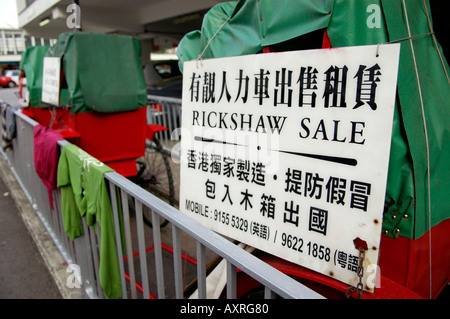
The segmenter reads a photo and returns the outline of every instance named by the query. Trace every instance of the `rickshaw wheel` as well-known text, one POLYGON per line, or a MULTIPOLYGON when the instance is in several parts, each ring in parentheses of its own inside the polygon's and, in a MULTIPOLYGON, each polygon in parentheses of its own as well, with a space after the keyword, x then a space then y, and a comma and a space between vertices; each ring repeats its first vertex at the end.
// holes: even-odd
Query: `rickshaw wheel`
MULTIPOLYGON (((175 205, 175 193, 172 172, 167 153, 163 149, 161 144, 157 138, 153 138, 154 145, 150 147, 147 147, 145 156, 137 159, 138 181, 140 185, 151 193, 173 206, 175 205)), ((143 207, 143 212, 144 222, 151 227, 153 227, 151 210, 147 207, 143 207)), ((161 228, 168 224, 168 220, 159 217, 161 228)))

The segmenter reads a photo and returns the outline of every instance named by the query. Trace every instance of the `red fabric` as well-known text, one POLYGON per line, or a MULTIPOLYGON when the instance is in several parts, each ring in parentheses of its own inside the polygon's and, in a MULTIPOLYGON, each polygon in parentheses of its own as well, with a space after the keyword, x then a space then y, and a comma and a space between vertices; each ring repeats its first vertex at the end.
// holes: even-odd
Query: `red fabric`
POLYGON ((327 32, 325 29, 323 36, 322 48, 324 49, 328 49, 331 48, 331 43, 327 32))
POLYGON ((48 190, 50 205, 53 210, 53 200, 52 191, 56 189, 57 185, 57 170, 59 157, 57 141, 63 140, 63 137, 55 131, 42 125, 39 124, 34 127, 34 162, 36 173, 41 179, 48 190))
POLYGON ((263 53, 272 53, 276 52, 272 47, 268 46, 264 47, 263 48, 263 53))
POLYGON ((425 298, 430 297, 430 266, 429 235, 431 232, 431 270, 432 290, 431 295, 434 299, 445 288, 450 279, 450 238, 448 235, 450 232, 450 219, 446 219, 434 227, 418 239, 412 239, 401 236, 395 239, 387 236, 382 236, 381 238, 379 266, 383 275, 413 291, 425 298))

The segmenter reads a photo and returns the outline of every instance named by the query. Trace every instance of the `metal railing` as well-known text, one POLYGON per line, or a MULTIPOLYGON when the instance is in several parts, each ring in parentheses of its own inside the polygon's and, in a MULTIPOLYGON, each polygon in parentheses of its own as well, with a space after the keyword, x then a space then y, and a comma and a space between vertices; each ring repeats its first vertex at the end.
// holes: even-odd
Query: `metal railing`
MULTIPOLYGON (((16 136, 12 142, 12 151, 2 153, 10 166, 11 170, 31 204, 37 215, 47 230, 68 265, 77 265, 81 271, 72 273, 82 285, 88 298, 103 298, 102 291, 97 279, 99 260, 98 250, 93 248, 100 239, 92 227, 88 227, 85 220, 82 221, 85 235, 74 240, 70 240, 66 234, 63 226, 61 209, 60 194, 59 190, 53 191, 54 207, 52 210, 49 200, 47 188, 46 188, 37 174, 34 167, 34 126, 38 124, 37 122, 24 115, 19 111, 15 111, 16 131, 16 136)), ((63 146, 69 142, 60 140, 60 145, 63 146)))
MULTIPOLYGON (((148 95, 147 118, 147 124, 158 124, 167 127, 168 130, 159 133, 159 137, 164 149, 169 153, 178 141, 178 136, 174 136, 176 131, 181 125, 181 108, 182 100, 179 98, 175 98, 160 96, 148 95)), ((172 155, 177 156, 177 153, 172 155)))
MULTIPOLYGON (((119 266, 121 275, 123 298, 185 298, 186 274, 186 262, 190 260, 197 285, 198 298, 207 298, 207 265, 214 255, 226 262, 226 297, 236 299, 237 277, 237 270, 242 271, 265 286, 265 298, 273 298, 275 294, 285 298, 323 298, 320 295, 265 263, 228 240, 201 225, 167 203, 115 172, 108 172, 105 176, 112 200, 119 194, 121 199, 119 208, 115 199, 111 201, 114 216, 116 239, 116 243, 124 243, 126 250, 118 245, 119 266), (143 219, 144 209, 150 209, 153 219, 152 228, 145 225, 143 219), (157 218, 163 218, 169 220, 172 226, 161 230, 157 218), (190 251, 187 246, 187 241, 194 242, 190 251), (130 209, 130 202, 134 202, 134 210, 130 209), (168 238, 172 247, 164 243, 168 238)), ((54 191, 55 204, 53 211, 49 203, 47 189, 35 172, 33 156, 33 127, 38 123, 24 115, 20 111, 16 111, 16 136, 13 142, 13 150, 7 153, 1 152, 6 158, 13 172, 41 220, 68 264, 77 264, 80 268, 78 279, 89 298, 104 298, 98 278, 100 258, 99 249, 101 238, 101 232, 87 225, 83 218, 84 235, 72 241, 66 235, 62 221, 60 194, 58 189, 54 191)), ((57 143, 62 147, 69 143, 64 140, 57 143)))

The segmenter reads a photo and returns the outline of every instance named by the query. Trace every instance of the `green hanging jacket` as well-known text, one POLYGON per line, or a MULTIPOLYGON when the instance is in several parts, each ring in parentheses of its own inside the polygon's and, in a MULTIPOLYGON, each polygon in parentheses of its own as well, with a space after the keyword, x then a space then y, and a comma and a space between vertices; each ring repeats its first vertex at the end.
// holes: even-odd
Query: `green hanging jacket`
POLYGON ((63 147, 59 162, 57 184, 61 191, 62 211, 62 217, 65 230, 70 239, 74 240, 83 234, 83 228, 81 218, 85 218, 89 226, 99 225, 101 231, 100 254, 100 267, 99 271, 100 283, 107 298, 113 299, 121 297, 121 284, 116 243, 112 208, 110 198, 103 173, 114 171, 75 145, 70 144, 63 147))

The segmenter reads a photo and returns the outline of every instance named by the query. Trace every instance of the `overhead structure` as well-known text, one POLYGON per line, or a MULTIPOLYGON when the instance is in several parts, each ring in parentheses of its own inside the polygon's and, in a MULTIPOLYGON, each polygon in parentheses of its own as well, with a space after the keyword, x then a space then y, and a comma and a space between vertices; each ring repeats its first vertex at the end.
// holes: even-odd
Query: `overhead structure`
POLYGON ((17 0, 19 28, 23 29, 29 34, 40 37, 56 39, 59 34, 69 31, 73 28, 75 13, 73 6, 75 2, 79 3, 81 23, 83 31, 101 33, 131 35, 142 40, 152 40, 151 46, 163 49, 175 46, 185 33, 200 27, 204 13, 222 0, 196 0, 187 2, 182 0, 131 0, 127 1, 113 0, 78 1, 66 0, 37 0, 33 1, 17 0))

